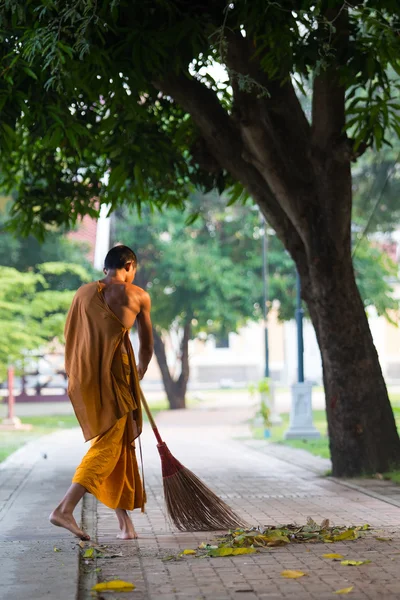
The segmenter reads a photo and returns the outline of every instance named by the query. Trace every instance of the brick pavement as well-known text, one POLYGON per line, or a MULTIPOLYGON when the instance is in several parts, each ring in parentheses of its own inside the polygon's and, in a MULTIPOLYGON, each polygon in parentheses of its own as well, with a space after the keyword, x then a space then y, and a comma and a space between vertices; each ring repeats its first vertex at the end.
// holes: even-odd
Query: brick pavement
MULTIPOLYGON (((260 525, 296 522, 302 525, 309 515, 318 522, 327 517, 335 525, 369 524, 375 529, 358 541, 329 544, 304 544, 270 549, 267 553, 234 557, 201 559, 193 557, 166 562, 161 559, 187 548, 195 548, 201 541, 212 541, 213 533, 176 533, 170 526, 164 513, 159 460, 151 432, 147 427, 143 436, 143 445, 148 503, 146 515, 133 514, 140 540, 123 542, 116 541, 117 523, 114 514, 102 506, 98 507, 98 542, 107 545, 109 553, 122 553, 122 557, 97 560, 100 580, 119 578, 134 582, 137 587, 134 592, 122 594, 125 600, 228 600, 294 599, 301 600, 335 598, 333 591, 353 585, 355 590, 348 596, 356 600, 383 598, 391 600, 400 598, 400 582, 396 579, 400 568, 400 508, 320 476, 314 471, 281 459, 264 447, 262 451, 233 438, 243 432, 243 415, 238 408, 233 411, 202 408, 185 412, 176 411, 158 415, 159 427, 172 452, 236 509, 251 524, 260 525), (346 567, 321 557, 324 552, 342 553, 349 560, 371 560, 371 564, 358 567, 346 567), (305 571, 308 576, 295 580, 284 579, 280 574, 285 568, 305 571), (392 541, 377 541, 374 536, 391 537, 392 541)), ((110 598, 121 598, 121 594, 111 594, 110 598)))

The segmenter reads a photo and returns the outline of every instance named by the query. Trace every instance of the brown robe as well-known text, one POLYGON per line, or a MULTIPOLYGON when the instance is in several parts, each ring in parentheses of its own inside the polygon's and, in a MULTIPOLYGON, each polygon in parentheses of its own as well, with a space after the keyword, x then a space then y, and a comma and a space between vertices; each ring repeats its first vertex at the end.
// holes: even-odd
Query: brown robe
POLYGON ((103 295, 104 283, 94 282, 82 286, 76 293, 67 317, 65 332, 66 345, 65 350, 65 367, 69 379, 68 393, 86 441, 101 435, 111 428, 119 419, 128 413, 132 414, 133 423, 132 432, 134 438, 141 434, 142 426, 142 416, 139 384, 134 355, 128 331, 106 303, 103 295), (128 380, 122 360, 121 346, 123 341, 127 351, 129 362, 129 368, 132 375, 128 380))

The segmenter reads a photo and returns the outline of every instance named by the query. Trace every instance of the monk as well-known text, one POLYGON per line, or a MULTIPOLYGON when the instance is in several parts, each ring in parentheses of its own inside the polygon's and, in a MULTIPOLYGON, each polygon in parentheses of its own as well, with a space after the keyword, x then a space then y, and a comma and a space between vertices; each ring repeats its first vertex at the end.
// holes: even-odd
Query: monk
POLYGON ((139 507, 143 512, 146 499, 135 454, 135 439, 140 435, 142 428, 142 417, 139 382, 146 372, 153 353, 153 339, 150 313, 151 305, 149 294, 133 284, 137 267, 136 255, 129 247, 118 245, 110 250, 105 258, 104 269, 105 279, 84 285, 76 293, 68 314, 65 329, 65 364, 68 377, 68 393, 86 441, 91 440, 91 447, 76 470, 72 483, 65 496, 50 516, 50 523, 65 528, 81 539, 86 540, 90 537, 81 530, 74 518, 73 511, 86 492, 93 494, 98 500, 116 512, 121 532, 118 537, 129 540, 137 536, 128 512, 139 507), (128 332, 136 321, 138 329, 140 345, 137 368, 128 332))

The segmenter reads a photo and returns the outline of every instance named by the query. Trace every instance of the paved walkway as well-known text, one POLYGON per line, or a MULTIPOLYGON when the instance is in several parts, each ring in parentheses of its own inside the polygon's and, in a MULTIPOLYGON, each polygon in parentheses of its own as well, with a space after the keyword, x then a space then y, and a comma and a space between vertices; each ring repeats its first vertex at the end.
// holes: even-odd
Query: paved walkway
POLYGON ((0 600, 75 600, 78 581, 78 573, 77 544, 68 532, 51 526, 47 519, 52 509, 64 494, 70 482, 74 467, 84 452, 81 433, 77 430, 70 430, 48 436, 30 444, 21 449, 0 465, 0 600))
POLYGON ((295 599, 300 600, 334 598, 333 591, 354 586, 351 597, 358 600, 381 598, 397 600, 400 595, 400 583, 396 580, 400 562, 400 509, 331 480, 319 477, 316 472, 288 462, 268 453, 267 446, 260 449, 231 438, 243 432, 239 411, 201 410, 161 413, 158 419, 160 429, 172 452, 254 525, 276 524, 293 522, 304 523, 309 515, 318 522, 328 517, 335 525, 369 524, 376 528, 362 540, 332 544, 298 545, 271 549, 267 554, 210 559, 186 558, 180 561, 162 561, 166 556, 175 555, 185 548, 196 548, 199 543, 212 540, 213 534, 172 533, 164 514, 159 460, 150 431, 146 430, 143 439, 147 487, 149 500, 147 514, 134 516, 140 539, 136 542, 114 542, 117 531, 115 516, 102 506, 98 507, 98 541, 108 546, 107 553, 123 555, 118 558, 97 561, 97 568, 101 568, 100 579, 108 580, 117 577, 134 582, 137 587, 134 592, 124 594, 124 598, 142 600, 220 600, 295 599), (321 557, 325 552, 340 553, 350 560, 371 560, 371 564, 360 567, 346 567, 321 557), (298 569, 306 572, 307 576, 297 580, 284 579, 280 572, 286 569, 298 569), (377 541, 374 536, 393 538, 390 542, 377 541))
MULTIPOLYGON (((359 600, 381 598, 392 600, 400 598, 400 584, 397 577, 400 565, 400 509, 381 500, 318 475, 324 464, 310 459, 304 468, 300 453, 296 453, 297 461, 279 453, 276 447, 236 439, 246 435, 245 419, 249 410, 236 405, 204 408, 200 405, 198 409, 158 414, 159 427, 172 452, 226 500, 252 524, 304 523, 309 515, 319 522, 328 517, 335 525, 369 524, 375 528, 361 540, 331 544, 305 544, 270 549, 268 553, 233 557, 199 559, 191 556, 178 561, 162 561, 165 557, 178 554, 184 548, 195 548, 202 541, 212 541, 213 534, 176 533, 171 530, 164 513, 159 459, 151 430, 146 427, 143 437, 146 483, 149 501, 146 514, 133 514, 140 540, 124 542, 116 540, 117 522, 113 512, 88 500, 84 518, 97 533, 98 542, 107 545, 109 555, 123 555, 83 565, 79 600, 90 598, 85 581, 119 578, 134 582, 137 588, 131 593, 106 595, 112 600, 229 600, 292 599, 300 600, 334 598, 334 590, 355 586, 349 597, 359 600), (370 564, 359 567, 346 567, 321 557, 324 552, 339 553, 352 560, 371 560, 370 564), (286 569, 299 569, 308 575, 298 580, 283 579, 280 572, 286 569), (377 541, 376 537, 391 538, 393 541, 377 541)), ((1 573, 0 600, 48 599, 53 600, 75 600, 78 581, 77 544, 68 534, 47 524, 47 515, 63 493, 84 450, 80 433, 72 429, 46 438, 18 452, 0 471, 0 557, 1 573)))

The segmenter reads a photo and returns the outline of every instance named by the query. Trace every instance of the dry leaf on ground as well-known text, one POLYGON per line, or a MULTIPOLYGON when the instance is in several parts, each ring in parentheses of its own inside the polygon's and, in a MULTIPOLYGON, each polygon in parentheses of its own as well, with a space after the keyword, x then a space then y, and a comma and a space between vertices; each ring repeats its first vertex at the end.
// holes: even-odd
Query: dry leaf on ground
POLYGON ((353 560, 342 560, 341 563, 341 565, 346 566, 360 566, 362 565, 371 563, 371 561, 369 560, 363 560, 359 561, 353 560))
POLYGON ((346 588, 340 589, 334 592, 336 594, 349 594, 354 588, 354 586, 351 586, 346 588))
POLYGON ((196 550, 190 549, 186 549, 184 550, 183 550, 182 554, 185 555, 196 555, 196 550))
POLYGON ((358 538, 358 533, 356 529, 348 529, 348 530, 333 536, 329 539, 334 542, 349 540, 353 540, 358 538))
POLYGON ((53 550, 55 552, 61 552, 61 549, 55 546, 53 550))
POLYGON ((392 541, 392 538, 380 537, 376 536, 375 539, 378 541, 384 542, 388 542, 392 541))
POLYGON ((344 556, 340 554, 330 553, 332 554, 326 553, 328 554, 322 554, 323 558, 334 560, 339 560, 344 558, 344 556))
POLYGON ((306 576, 306 573, 296 570, 285 570, 281 572, 281 576, 286 577, 284 578, 294 579, 306 576))
POLYGON ((108 582, 98 583, 92 587, 92 591, 99 591, 97 592, 104 591, 131 591, 136 588, 133 583, 120 580, 114 580, 108 582))
POLYGON ((222 548, 211 549, 208 554, 208 556, 213 557, 233 556, 247 554, 251 554, 256 552, 256 549, 252 548, 238 548, 220 547, 222 548))
POLYGON ((87 559, 89 558, 93 558, 94 556, 95 549, 92 547, 91 547, 84 551, 83 558, 87 559))

